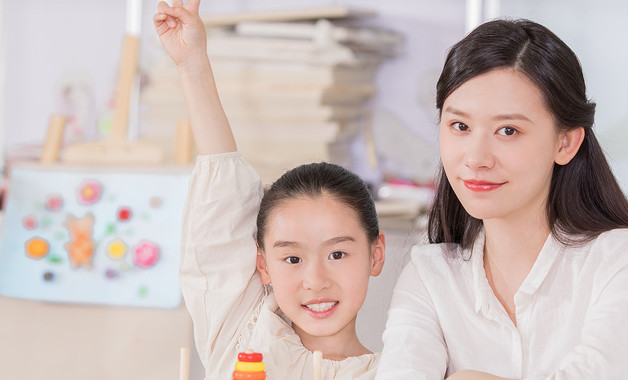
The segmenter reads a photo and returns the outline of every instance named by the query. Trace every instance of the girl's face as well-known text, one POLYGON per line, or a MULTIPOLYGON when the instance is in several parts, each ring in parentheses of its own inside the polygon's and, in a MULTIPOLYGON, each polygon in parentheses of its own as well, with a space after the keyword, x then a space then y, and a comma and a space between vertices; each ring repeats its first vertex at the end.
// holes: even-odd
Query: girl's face
POLYGON ((449 182, 457 196, 468 213, 477 219, 509 219, 521 217, 545 218, 545 204, 548 197, 554 163, 564 165, 575 155, 584 135, 582 128, 576 128, 567 133, 558 132, 553 118, 543 102, 542 93, 526 76, 512 69, 497 69, 467 81, 446 98, 442 110, 440 126, 440 147, 442 163, 449 182))
POLYGON ((305 197, 283 201, 272 211, 265 236, 264 255, 258 255, 258 270, 264 284, 272 283, 274 294, 280 308, 292 322, 299 335, 306 334, 312 337, 342 336, 346 334, 355 334, 355 319, 367 293, 369 277, 380 274, 384 261, 384 240, 382 234, 374 245, 370 244, 354 210, 330 196, 322 196, 314 199, 305 197))

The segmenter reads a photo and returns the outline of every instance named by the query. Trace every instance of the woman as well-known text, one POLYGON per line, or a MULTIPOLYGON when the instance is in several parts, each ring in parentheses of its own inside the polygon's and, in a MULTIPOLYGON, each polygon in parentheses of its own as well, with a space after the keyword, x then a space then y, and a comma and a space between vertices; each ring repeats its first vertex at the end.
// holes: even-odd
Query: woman
POLYGON ((541 25, 525 20, 496 20, 479 26, 450 50, 437 86, 437 106, 440 112, 440 144, 442 167, 436 199, 429 220, 430 245, 413 248, 412 258, 399 279, 392 298, 377 379, 615 379, 628 378, 628 330, 623 327, 628 314, 628 232, 628 204, 606 161, 592 130, 595 105, 587 99, 582 71, 575 54, 558 37, 541 25))

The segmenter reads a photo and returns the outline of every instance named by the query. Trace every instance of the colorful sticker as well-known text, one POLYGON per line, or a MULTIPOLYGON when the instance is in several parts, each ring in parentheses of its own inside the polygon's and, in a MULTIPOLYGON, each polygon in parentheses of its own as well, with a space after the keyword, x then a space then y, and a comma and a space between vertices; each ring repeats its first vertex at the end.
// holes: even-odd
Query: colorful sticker
POLYGON ((64 245, 69 257, 71 266, 74 270, 80 267, 87 269, 92 269, 92 258, 94 251, 95 243, 92 238, 94 219, 93 214, 89 213, 81 218, 77 218, 69 213, 64 224, 67 228, 70 237, 70 241, 64 245))
POLYGON ((152 208, 157 208, 161 207, 162 203, 163 203, 162 199, 160 197, 154 196, 153 198, 152 196, 149 202, 149 203, 152 208))
POLYGON ((128 249, 126 244, 120 239, 115 239, 108 244, 106 248, 107 255, 114 260, 120 260, 124 258, 126 254, 128 249))
POLYGON ((122 207, 118 209, 117 215, 117 219, 120 221, 125 222, 130 220, 132 216, 132 212, 130 208, 128 207, 122 207))
POLYGON ((36 228, 38 224, 37 222, 37 218, 36 217, 32 215, 27 215, 29 216, 24 217, 22 223, 25 228, 31 230, 36 228))
POLYGON ((47 198, 45 206, 47 210, 52 211, 58 211, 62 209, 63 207, 63 198, 58 194, 52 194, 47 198))
POLYGON ((94 204, 99 201, 102 193, 102 186, 99 181, 91 180, 87 180, 81 184, 78 190, 78 199, 79 203, 86 205, 94 204))
POLYGON ((48 242, 44 239, 37 237, 31 239, 26 242, 25 247, 26 255, 33 259, 40 259, 48 255, 50 250, 50 246, 48 242))
POLYGON ((134 264, 139 267, 145 269, 153 267, 159 259, 159 247, 155 244, 151 242, 147 241, 143 241, 133 249, 134 260, 134 264))

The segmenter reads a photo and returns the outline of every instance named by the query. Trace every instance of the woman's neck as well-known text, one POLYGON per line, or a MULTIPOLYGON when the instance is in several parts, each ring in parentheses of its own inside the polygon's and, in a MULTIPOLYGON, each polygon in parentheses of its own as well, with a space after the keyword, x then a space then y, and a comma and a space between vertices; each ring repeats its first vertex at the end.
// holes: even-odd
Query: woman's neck
POLYGON ((549 234, 550 230, 544 218, 533 219, 529 218, 524 222, 518 222, 498 220, 484 220, 485 237, 484 254, 484 267, 488 282, 497 298, 508 313, 511 320, 516 324, 514 296, 531 270, 549 234))
POLYGON ((550 229, 544 212, 540 212, 535 215, 529 215, 524 218, 518 218, 487 220, 483 220, 485 237, 484 256, 489 258, 502 269, 515 272, 521 271, 523 269, 527 275, 539 254, 550 232, 550 229))
POLYGON ((349 324, 335 334, 328 336, 314 336, 309 334, 297 326, 293 325, 294 329, 299 336, 303 345, 310 351, 322 351, 324 359, 335 360, 343 360, 349 357, 362 355, 372 353, 367 348, 362 345, 357 336, 355 328, 356 317, 349 324))

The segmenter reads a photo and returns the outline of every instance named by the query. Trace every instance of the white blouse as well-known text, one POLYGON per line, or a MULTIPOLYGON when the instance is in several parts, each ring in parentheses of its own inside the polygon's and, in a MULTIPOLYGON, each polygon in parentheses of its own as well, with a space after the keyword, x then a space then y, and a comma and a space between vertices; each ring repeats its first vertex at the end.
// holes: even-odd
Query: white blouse
MULTIPOLYGON (((256 273, 256 247, 254 239, 257 215, 263 191, 259 175, 237 152, 206 156, 198 156, 192 174, 183 219, 180 272, 180 283, 185 302, 193 320, 196 345, 206 372, 206 379, 219 380, 231 379, 238 353, 248 348, 263 353, 268 380, 312 379, 312 352, 305 348, 288 320, 283 318, 272 293, 267 291, 256 273)), ((339 361, 323 360, 322 379, 360 380, 373 379, 380 354, 368 354, 339 361)))
POLYGON ((463 258, 456 258, 445 252, 443 245, 414 246, 410 261, 402 273, 394 290, 386 328, 383 336, 384 346, 376 379, 440 379, 459 370, 476 370, 507 378, 520 379, 606 379, 628 379, 628 229, 619 229, 601 234, 597 239, 581 247, 564 247, 550 235, 530 272, 515 295, 517 327, 513 324, 490 288, 483 267, 484 235, 479 237, 471 251, 455 252, 463 258))

